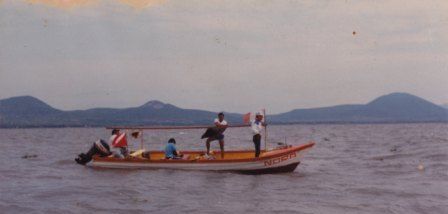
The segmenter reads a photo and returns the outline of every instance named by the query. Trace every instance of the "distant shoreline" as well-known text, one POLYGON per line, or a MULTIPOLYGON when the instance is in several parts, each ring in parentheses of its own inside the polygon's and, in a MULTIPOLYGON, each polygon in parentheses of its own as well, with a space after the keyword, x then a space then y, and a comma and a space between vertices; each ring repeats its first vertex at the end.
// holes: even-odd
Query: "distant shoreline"
MULTIPOLYGON (((393 122, 311 122, 289 123, 270 123, 269 126, 277 126, 298 125, 382 125, 405 124, 448 124, 448 121, 395 121, 393 122)), ((0 127, 0 129, 51 129, 74 128, 105 128, 108 126, 66 126, 62 125, 60 126, 26 126, 16 127, 10 126, 0 127)), ((145 125, 140 127, 148 127, 155 126, 160 127, 167 126, 165 127, 180 126, 185 126, 185 124, 178 124, 176 125, 145 125)), ((204 125, 204 124, 188 124, 192 126, 200 125, 204 125)), ((140 126, 135 126, 129 125, 129 127, 138 127, 140 126)), ((210 124, 206 124, 211 126, 210 124)))

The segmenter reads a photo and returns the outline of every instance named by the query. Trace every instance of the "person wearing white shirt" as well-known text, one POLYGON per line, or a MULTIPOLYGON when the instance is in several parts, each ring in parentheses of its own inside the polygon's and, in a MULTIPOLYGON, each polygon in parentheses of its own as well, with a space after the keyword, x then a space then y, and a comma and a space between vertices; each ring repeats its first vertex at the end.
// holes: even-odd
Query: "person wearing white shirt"
POLYGON ((263 130, 263 126, 266 126, 267 124, 262 122, 263 118, 263 115, 260 113, 256 113, 255 120, 251 122, 251 128, 253 135, 253 140, 255 147, 255 157, 257 157, 258 158, 260 154, 261 134, 262 130, 263 130))
POLYGON ((208 137, 206 141, 207 152, 206 155, 208 156, 210 152, 210 142, 217 140, 219 141, 221 153, 221 159, 225 158, 224 157, 224 132, 228 126, 227 120, 226 122, 224 119, 224 114, 225 113, 221 112, 218 114, 218 118, 215 119, 214 122, 215 127, 213 128, 217 130, 216 133, 216 135, 211 137, 208 137))

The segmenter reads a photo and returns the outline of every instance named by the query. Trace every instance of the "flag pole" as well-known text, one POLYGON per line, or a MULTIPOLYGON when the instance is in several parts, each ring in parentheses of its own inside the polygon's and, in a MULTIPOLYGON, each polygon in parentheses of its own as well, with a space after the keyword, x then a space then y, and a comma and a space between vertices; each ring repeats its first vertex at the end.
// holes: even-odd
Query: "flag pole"
POLYGON ((140 149, 142 149, 143 151, 144 147, 144 141, 143 134, 143 130, 140 129, 139 131, 141 134, 141 136, 140 149))
MULTIPOLYGON (((265 152, 267 152, 267 126, 265 126, 264 129, 264 142, 265 152)), ((264 122, 265 123, 267 124, 266 115, 266 110, 264 109, 263 108, 264 122)))

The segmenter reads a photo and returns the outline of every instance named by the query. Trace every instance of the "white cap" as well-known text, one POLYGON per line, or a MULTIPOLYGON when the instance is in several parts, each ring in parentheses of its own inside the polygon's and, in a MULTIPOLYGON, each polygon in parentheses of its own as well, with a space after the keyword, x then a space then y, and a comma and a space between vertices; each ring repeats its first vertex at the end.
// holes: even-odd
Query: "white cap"
POLYGON ((264 115, 260 112, 256 112, 255 116, 261 116, 264 115))

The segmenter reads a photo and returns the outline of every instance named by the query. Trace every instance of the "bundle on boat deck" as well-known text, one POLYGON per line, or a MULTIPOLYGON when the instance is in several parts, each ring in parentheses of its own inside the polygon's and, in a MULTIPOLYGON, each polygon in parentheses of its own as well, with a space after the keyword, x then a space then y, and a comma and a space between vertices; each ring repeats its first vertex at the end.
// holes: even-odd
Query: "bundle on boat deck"
POLYGON ((201 139, 203 139, 213 137, 219 134, 219 129, 216 127, 211 127, 207 128, 205 132, 201 137, 201 139))

